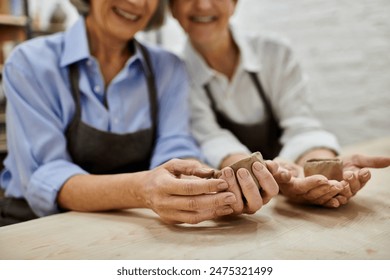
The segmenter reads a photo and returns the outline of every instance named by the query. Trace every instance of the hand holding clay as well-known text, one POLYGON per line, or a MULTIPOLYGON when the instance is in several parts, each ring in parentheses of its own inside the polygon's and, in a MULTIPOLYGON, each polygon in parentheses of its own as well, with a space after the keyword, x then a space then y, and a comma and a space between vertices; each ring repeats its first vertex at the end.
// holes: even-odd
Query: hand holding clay
MULTIPOLYGON (((308 204, 319 205, 327 207, 335 208, 345 203, 345 199, 340 199, 334 198, 350 187, 346 181, 330 180, 323 175, 317 173, 321 173, 321 170, 318 172, 313 168, 304 171, 310 176, 306 177, 305 178, 303 167, 291 162, 278 158, 274 160, 279 163, 279 169, 283 168, 289 171, 292 176, 290 181, 286 182, 278 181, 281 194, 296 202, 308 204), (312 171, 314 175, 309 175, 312 171)), ((272 161, 267 163, 268 168, 274 175, 275 169, 272 161)), ((326 174, 330 177, 332 175, 326 174)))
POLYGON ((293 163, 287 163, 282 160, 277 160, 280 166, 289 170, 294 175, 289 183, 279 183, 281 193, 294 201, 318 205, 335 208, 348 203, 351 198, 369 181, 371 174, 368 168, 384 168, 390 166, 390 157, 372 157, 361 155, 353 155, 334 159, 316 160, 309 161, 305 166, 304 171, 299 171, 300 166, 293 163), (307 176, 303 178, 303 173, 307 176))
POLYGON ((274 178, 267 168, 261 154, 257 152, 248 157, 218 171, 215 174, 215 178, 220 178, 225 180, 229 186, 228 191, 233 192, 238 200, 232 207, 235 215, 245 213, 250 214, 254 213, 258 210, 265 204, 269 202, 272 197, 278 194, 279 190, 278 186, 274 178))

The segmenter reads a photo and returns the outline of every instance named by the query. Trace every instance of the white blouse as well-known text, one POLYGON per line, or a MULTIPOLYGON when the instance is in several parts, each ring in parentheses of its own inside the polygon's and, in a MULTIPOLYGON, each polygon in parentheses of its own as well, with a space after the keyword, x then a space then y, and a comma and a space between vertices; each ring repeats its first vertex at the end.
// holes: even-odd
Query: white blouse
POLYGON ((191 92, 190 99, 192 114, 192 131, 210 165, 217 168, 225 157, 231 154, 249 151, 231 132, 221 128, 218 124, 203 86, 208 83, 217 107, 217 108, 234 121, 240 123, 256 123, 265 118, 264 105, 252 80, 247 72, 249 71, 257 73, 265 92, 271 103, 274 112, 283 130, 283 134, 281 140, 283 147, 280 153, 280 157, 294 161, 301 155, 310 149, 323 147, 331 149, 338 153, 340 148, 336 137, 322 128, 321 124, 313 115, 307 99, 306 79, 287 42, 279 38, 252 33, 246 33, 232 25, 231 28, 234 39, 240 50, 240 58, 238 66, 231 81, 225 76, 210 68, 202 57, 194 50, 189 41, 187 41, 182 55, 191 79, 191 92))

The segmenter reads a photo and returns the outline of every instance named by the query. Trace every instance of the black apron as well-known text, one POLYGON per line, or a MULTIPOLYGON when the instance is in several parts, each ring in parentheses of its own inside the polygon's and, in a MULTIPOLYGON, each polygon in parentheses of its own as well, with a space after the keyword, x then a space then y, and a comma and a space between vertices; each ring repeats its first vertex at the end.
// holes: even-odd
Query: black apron
POLYGON ((149 169, 150 161, 155 142, 157 127, 158 103, 154 77, 148 53, 142 45, 138 44, 141 50, 146 63, 144 71, 148 87, 150 107, 151 128, 138 131, 133 133, 117 134, 99 130, 86 124, 81 121, 81 115, 80 94, 78 84, 78 73, 76 64, 70 65, 70 78, 72 90, 72 94, 75 101, 76 107, 75 115, 66 132, 67 144, 68 151, 72 158, 72 161, 90 173, 95 174, 112 174, 141 171, 149 169))
MULTIPOLYGON (((81 116, 80 93, 78 85, 78 71, 77 64, 74 64, 69 67, 69 72, 72 95, 74 99, 76 107, 76 111, 74 116, 66 131, 67 147, 73 162, 92 174, 113 174, 127 172, 135 172, 149 169, 149 166, 155 142, 157 128, 158 102, 153 71, 149 56, 144 46, 135 42, 139 46, 145 61, 146 70, 143 68, 147 82, 150 106, 151 128, 132 133, 122 134, 117 134, 99 130, 86 124, 81 121, 81 116)), ((0 226, 4 226, 38 218, 31 209, 25 199, 7 198, 0 198, 0 226)))
POLYGON ((266 115, 265 121, 253 124, 243 124, 232 121, 231 119, 222 112, 218 111, 215 100, 213 99, 209 85, 205 83, 204 89, 211 103, 212 111, 213 109, 217 121, 220 127, 231 131, 240 142, 244 145, 252 152, 260 151, 265 159, 273 159, 278 155, 282 147, 280 140, 282 130, 273 112, 270 102, 266 97, 263 88, 257 75, 255 72, 248 72, 264 104, 266 115))

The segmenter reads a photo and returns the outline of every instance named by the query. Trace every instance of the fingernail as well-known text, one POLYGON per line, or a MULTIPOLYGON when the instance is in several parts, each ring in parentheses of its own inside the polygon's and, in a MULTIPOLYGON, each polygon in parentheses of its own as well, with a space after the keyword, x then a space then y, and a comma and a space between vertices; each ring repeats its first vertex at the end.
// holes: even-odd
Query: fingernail
POLYGON ((232 169, 228 168, 227 168, 223 170, 225 177, 229 178, 233 177, 233 173, 232 169))
POLYGON ((248 178, 249 176, 249 172, 245 169, 241 168, 238 172, 239 176, 243 179, 248 178))
POLYGON ((260 171, 264 168, 263 164, 259 163, 254 163, 253 166, 255 170, 260 171))
POLYGON ((236 201, 236 199, 234 195, 231 195, 227 196, 224 200, 224 202, 229 204, 237 202, 236 201))
POLYGON ((352 180, 354 176, 353 175, 352 173, 350 176, 348 176, 347 180, 352 180))

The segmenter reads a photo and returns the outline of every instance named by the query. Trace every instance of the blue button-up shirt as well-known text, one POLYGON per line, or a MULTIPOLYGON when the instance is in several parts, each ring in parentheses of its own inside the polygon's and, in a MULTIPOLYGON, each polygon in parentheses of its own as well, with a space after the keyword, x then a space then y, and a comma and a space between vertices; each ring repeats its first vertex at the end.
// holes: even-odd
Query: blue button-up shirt
MULTIPOLYGON (((123 133, 134 132, 151 126, 147 83, 142 68, 144 61, 138 50, 127 62, 125 66, 105 89, 104 81, 97 60, 90 55, 84 19, 80 18, 72 27, 65 32, 31 40, 19 45, 10 56, 5 65, 3 76, 4 88, 7 100, 7 130, 8 154, 1 177, 1 185, 5 190, 5 195, 11 197, 26 198, 34 212, 40 216, 52 214, 59 211, 56 201, 58 192, 66 180, 77 174, 88 173, 73 163, 67 150, 67 142, 64 134, 75 113, 75 105, 71 94, 68 73, 68 65, 78 61, 80 72, 79 86, 81 95, 82 121, 98 129, 115 133, 123 133), (103 105, 106 97, 108 106, 103 105)), ((151 169, 173 158, 182 158, 187 157, 200 158, 199 150, 189 132, 188 99, 188 84, 186 72, 182 62, 175 56, 159 48, 147 46, 155 76, 159 104, 158 129, 155 149, 151 161, 151 169)))

